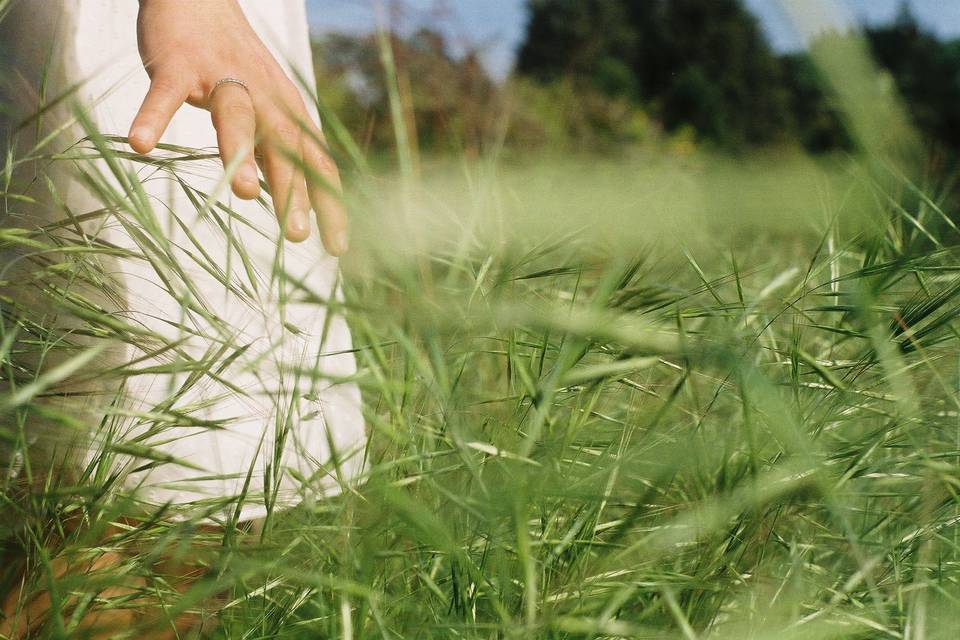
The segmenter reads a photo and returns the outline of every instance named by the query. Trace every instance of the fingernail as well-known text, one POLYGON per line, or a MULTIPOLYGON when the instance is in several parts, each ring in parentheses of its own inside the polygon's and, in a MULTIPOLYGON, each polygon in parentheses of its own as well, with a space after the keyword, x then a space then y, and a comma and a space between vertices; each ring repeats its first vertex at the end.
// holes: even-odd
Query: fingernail
POLYGON ((287 223, 288 234, 296 238, 301 239, 305 237, 309 234, 309 223, 308 212, 301 210, 294 210, 289 213, 287 223))
POLYGON ((347 231, 343 230, 336 233, 334 237, 334 242, 336 249, 337 255, 342 255, 346 253, 349 247, 349 239, 347 231))
POLYGON ((147 143, 153 139, 153 130, 146 126, 141 125, 132 129, 129 135, 129 139, 147 143))
POLYGON ((256 171, 250 167, 246 166, 239 169, 237 176, 240 182, 246 185, 251 186, 259 183, 259 177, 256 171))

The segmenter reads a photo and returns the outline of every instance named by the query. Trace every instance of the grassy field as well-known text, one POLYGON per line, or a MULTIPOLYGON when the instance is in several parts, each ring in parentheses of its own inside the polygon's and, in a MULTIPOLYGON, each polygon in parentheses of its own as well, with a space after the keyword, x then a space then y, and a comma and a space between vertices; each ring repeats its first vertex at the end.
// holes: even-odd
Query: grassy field
MULTIPOLYGON (((34 420, 54 421, 67 429, 90 427, 80 418, 45 410, 44 396, 69 374, 94 366, 99 352, 74 346, 53 371, 31 370, 15 353, 24 335, 52 350, 42 326, 14 313, 19 299, 6 296, 0 350, 8 388, 1 397, 4 447, 12 469, 2 482, 3 587, 49 593, 51 611, 39 637, 83 637, 85 615, 94 610, 148 612, 126 635, 146 638, 187 610, 210 618, 210 638, 257 638, 943 638, 954 637, 960 574, 960 353, 954 321, 960 312, 960 270, 956 227, 941 206, 949 185, 916 181, 920 170, 884 155, 874 122, 862 127, 862 156, 818 162, 784 153, 734 161, 703 155, 668 157, 649 151, 619 158, 546 158, 523 162, 447 159, 417 170, 400 154, 399 170, 386 176, 365 171, 362 154, 341 138, 354 220, 354 250, 341 264, 370 438, 367 474, 356 491, 270 516, 262 531, 206 530, 198 522, 122 521, 125 503, 107 478, 81 483, 31 467, 34 420), (183 593, 159 561, 164 557, 203 570, 183 593)), ((29 250, 37 282, 93 278, 103 246, 65 246, 46 229, 0 231, 3 249, 29 250)), ((73 299, 79 334, 104 343, 122 339, 123 325, 73 299)), ((94 138, 77 148, 97 158, 123 155, 122 142, 94 138)), ((212 160, 190 150, 170 150, 172 173, 212 160)), ((1 195, 7 214, 28 200, 8 184, 1 195)), ((101 193, 107 210, 113 198, 137 202, 135 181, 128 192, 101 193)), ((48 299, 63 305, 63 290, 51 284, 48 299)), ((876 116, 853 112, 854 126, 876 116)), ((863 104, 855 84, 847 100, 863 104)))

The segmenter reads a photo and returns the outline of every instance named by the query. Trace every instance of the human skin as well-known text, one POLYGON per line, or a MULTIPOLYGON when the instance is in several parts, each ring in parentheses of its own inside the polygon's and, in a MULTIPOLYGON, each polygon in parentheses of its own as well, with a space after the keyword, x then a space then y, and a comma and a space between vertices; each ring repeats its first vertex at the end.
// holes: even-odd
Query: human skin
POLYGON ((136 152, 146 154, 154 149, 174 114, 185 104, 210 110, 224 167, 237 166, 230 181, 233 193, 242 199, 254 199, 260 195, 257 162, 262 169, 286 238, 299 243, 310 235, 309 217, 311 207, 316 213, 323 244, 332 255, 341 255, 347 248, 347 219, 340 195, 340 180, 336 165, 326 150, 323 135, 311 120, 299 91, 251 27, 236 0, 140 0, 138 40, 141 57, 152 83, 130 130, 129 143, 136 152), (238 78, 248 85, 249 91, 232 82, 215 86, 222 78, 238 78))
MULTIPOLYGON (((130 145, 139 154, 153 151, 174 115, 184 104, 210 110, 224 166, 236 167, 231 179, 231 188, 239 198, 252 199, 260 195, 255 148, 287 239, 300 242, 310 236, 309 218, 311 206, 316 211, 323 244, 331 254, 340 255, 347 249, 347 218, 339 197, 340 183, 337 167, 325 149, 324 137, 311 119, 299 91, 250 26, 236 0, 141 0, 137 29, 140 53, 152 84, 128 133, 130 145), (212 91, 218 79, 241 78, 248 86, 250 92, 234 84, 224 84, 212 91)), ((175 621, 139 619, 134 607, 107 607, 101 611, 93 604, 78 629, 93 640, 110 638, 143 624, 152 640, 181 637, 199 622, 191 611, 181 613, 175 621)), ((0 600, 0 638, 20 639, 29 637, 46 622, 53 602, 48 591, 25 592, 25 580, 0 600)), ((52 560, 45 571, 51 581, 79 575, 92 575, 111 575, 126 557, 120 552, 104 551, 91 560, 72 564, 63 558, 52 560)), ((203 570, 185 561, 162 558, 156 572, 177 590, 187 591, 203 570)), ((97 595, 102 599, 120 599, 150 593, 141 577, 117 572, 125 580, 107 586, 97 595)))
MULTIPOLYGON (((58 607, 68 623, 78 603, 78 594, 61 586, 82 579, 86 589, 99 589, 96 602, 90 603, 76 630, 76 635, 91 640, 107 640, 132 629, 142 637, 152 640, 174 640, 190 636, 203 627, 204 620, 193 607, 178 613, 174 620, 146 579, 136 571, 120 569, 131 553, 143 558, 152 554, 142 549, 121 548, 128 532, 142 524, 134 519, 118 518, 117 523, 108 525, 102 533, 101 543, 91 548, 75 548, 51 558, 43 570, 43 577, 34 586, 28 582, 25 574, 4 598, 0 615, 0 639, 28 640, 50 622, 52 594, 41 586, 54 582, 61 584, 58 594, 58 607)), ((153 576, 181 594, 187 594, 204 572, 205 562, 210 558, 203 553, 218 546, 223 531, 215 525, 198 525, 190 552, 156 557, 150 566, 153 576)), ((60 522, 63 531, 75 537, 83 525, 82 517, 72 517, 60 522)), ((255 538, 260 524, 250 523, 242 527, 255 538)), ((203 607, 215 611, 218 604, 215 597, 203 607)))

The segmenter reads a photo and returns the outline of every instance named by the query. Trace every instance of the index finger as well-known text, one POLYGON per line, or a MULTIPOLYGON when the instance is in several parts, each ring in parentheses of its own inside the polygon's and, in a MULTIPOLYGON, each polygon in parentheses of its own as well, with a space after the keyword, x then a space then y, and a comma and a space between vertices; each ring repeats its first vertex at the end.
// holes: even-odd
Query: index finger
POLYGON ((128 137, 130 146, 138 153, 148 153, 154 149, 175 114, 188 98, 189 90, 185 84, 163 75, 153 78, 147 94, 132 124, 128 137))

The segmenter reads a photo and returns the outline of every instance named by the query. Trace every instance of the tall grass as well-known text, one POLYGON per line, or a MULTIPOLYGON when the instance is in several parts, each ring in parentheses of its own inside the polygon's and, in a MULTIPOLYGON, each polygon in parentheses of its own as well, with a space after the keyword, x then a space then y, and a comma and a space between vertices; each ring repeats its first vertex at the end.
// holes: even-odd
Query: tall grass
MULTIPOLYGON (((106 418, 65 412, 50 402, 66 379, 98 380, 117 390, 130 370, 103 356, 118 343, 151 341, 88 292, 110 293, 103 266, 115 250, 58 227, 0 229, 2 248, 30 257, 3 271, 5 291, 30 291, 47 305, 39 316, 33 299, 6 293, 0 345, 6 389, 0 399, 5 460, 11 470, 3 481, 4 588, 47 591, 52 604, 42 637, 81 637, 87 611, 133 609, 144 614, 126 633, 148 638, 184 611, 199 611, 215 620, 206 633, 223 638, 953 638, 960 569, 960 373, 955 320, 960 312, 960 269, 951 212, 941 210, 935 185, 918 186, 911 168, 870 142, 861 156, 826 162, 769 156, 739 163, 706 156, 676 159, 648 155, 613 161, 567 158, 522 164, 454 159, 418 176, 407 167, 397 178, 364 172, 355 144, 339 139, 348 167, 355 249, 343 262, 346 312, 352 326, 370 440, 365 480, 357 489, 273 515, 260 533, 233 526, 208 531, 199 520, 125 519, 130 500, 108 474, 46 473, 50 452, 67 432, 100 432, 125 416, 119 404, 106 418), (160 561, 166 557, 204 570, 183 593, 160 561), (89 570, 107 552, 120 552, 121 561, 89 570), (46 324, 52 315, 72 318, 69 331, 46 324)), ((150 226, 133 167, 157 161, 128 154, 122 140, 92 132, 71 151, 102 205, 69 213, 72 221, 124 214, 150 226), (97 177, 95 159, 108 159, 114 176, 97 177)), ((204 151, 169 148, 160 168, 173 177, 213 158, 204 151)), ((30 199, 8 180, 0 195, 8 218, 30 199)), ((159 454, 118 443, 120 451, 163 465, 159 454)), ((30 159, 43 163, 61 151, 42 147, 30 159)), ((144 234, 142 246, 162 246, 163 238, 144 234)), ((6 176, 24 158, 6 155, 6 176)))

